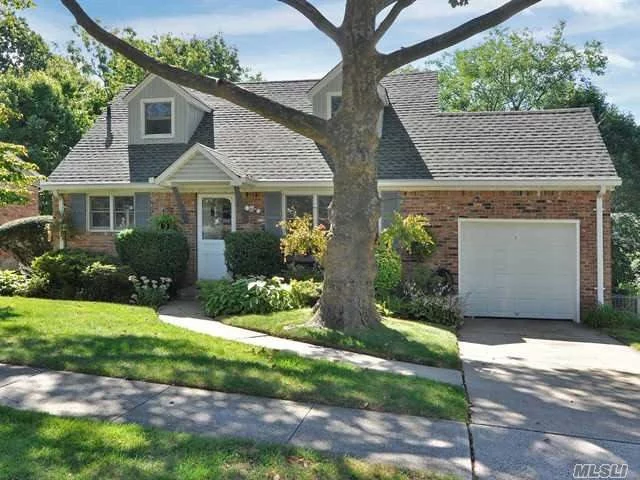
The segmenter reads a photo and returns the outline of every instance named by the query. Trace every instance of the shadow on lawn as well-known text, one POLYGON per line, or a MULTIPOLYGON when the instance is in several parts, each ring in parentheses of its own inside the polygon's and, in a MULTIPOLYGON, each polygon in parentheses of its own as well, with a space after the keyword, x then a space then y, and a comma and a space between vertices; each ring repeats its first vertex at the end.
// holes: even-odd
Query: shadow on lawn
POLYGON ((146 335, 97 336, 82 334, 69 334, 65 336, 44 336, 27 325, 6 325, 0 329, 0 361, 18 364, 183 386, 356 408, 396 412, 451 419, 452 411, 458 414, 465 411, 466 405, 459 388, 412 378, 359 370, 347 365, 328 362, 304 360, 292 354, 211 339, 201 340, 197 334, 193 341, 146 335))
MULTIPOLYGON (((93 421, 69 421, 38 413, 22 412, 0 406, 0 450, 7 454, 0 457, 0 472, 10 478, 40 478, 52 475, 77 475, 95 478, 136 478, 141 479, 174 478, 192 473, 206 474, 207 478, 231 478, 235 479, 256 478, 257 469, 265 469, 265 475, 275 471, 292 474, 294 469, 309 470, 323 458, 317 454, 285 446, 281 447, 244 441, 208 438, 164 432, 155 429, 129 425, 114 426, 93 421)), ((341 457, 335 457, 335 475, 330 476, 335 479, 360 478, 349 461, 341 457)))
POLYGON ((8 319, 15 318, 20 316, 19 314, 15 312, 14 308, 10 307, 0 307, 0 321, 8 319))

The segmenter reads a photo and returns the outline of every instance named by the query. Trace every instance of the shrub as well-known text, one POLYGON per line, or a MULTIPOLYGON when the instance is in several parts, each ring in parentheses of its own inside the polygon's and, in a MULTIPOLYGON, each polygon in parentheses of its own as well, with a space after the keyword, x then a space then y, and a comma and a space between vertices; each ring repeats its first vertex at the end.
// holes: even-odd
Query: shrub
POLYGON ((588 311, 584 319, 584 323, 595 328, 606 328, 619 326, 631 321, 639 321, 634 315, 633 313, 614 309, 611 305, 600 305, 589 312, 588 311))
POLYGON ((287 234, 281 239, 281 248, 285 257, 306 256, 313 256, 318 264, 323 264, 327 249, 327 244, 329 236, 329 232, 324 225, 319 225, 313 228, 313 220, 311 216, 307 214, 302 217, 296 217, 281 223, 287 234))
POLYGON ((29 280, 22 274, 18 272, 10 270, 0 270, 0 296, 9 296, 18 295, 25 290, 29 280))
POLYGON ((123 266, 102 263, 98 261, 93 263, 84 269, 81 275, 82 288, 78 293, 79 297, 85 300, 98 301, 108 301, 122 303, 126 303, 129 299, 133 290, 129 280, 131 269, 127 267, 123 266))
POLYGON ((380 234, 379 245, 388 250, 398 248, 404 253, 424 258, 432 254, 435 248, 435 243, 428 229, 429 225, 428 219, 421 215, 411 215, 404 217, 399 213, 395 212, 392 223, 380 234))
POLYGON ((228 269, 236 276, 272 276, 278 274, 283 268, 282 256, 280 250, 280 241, 278 237, 268 232, 256 231, 228 233, 225 237, 225 261, 228 269))
POLYGON ((293 280, 313 280, 319 283, 323 283, 323 270, 316 265, 288 263, 286 269, 282 273, 285 278, 290 281, 293 280))
POLYGON ((162 214, 151 217, 149 222, 152 229, 159 231, 181 231, 179 220, 176 216, 167 214, 162 214))
POLYGON ((212 317, 227 315, 254 314, 262 314, 288 310, 295 308, 290 286, 282 283, 281 279, 277 277, 269 278, 254 278, 250 277, 231 281, 227 280, 205 281, 199 283, 200 291, 200 297, 204 304, 205 313, 212 317))
POLYGON ((139 278, 132 274, 129 279, 134 288, 135 292, 131 297, 132 303, 157 309, 169 300, 169 291, 172 281, 170 278, 161 278, 158 280, 150 280, 144 276, 139 278))
POLYGON ((311 280, 292 280, 290 284, 291 286, 291 293, 295 307, 299 307, 314 306, 319 299, 322 293, 322 283, 311 280))
POLYGON ((455 327, 460 326, 463 320, 462 307, 458 296, 453 295, 444 295, 432 294, 422 291, 410 282, 405 285, 405 291, 404 304, 401 308, 403 313, 410 318, 421 321, 426 321, 432 323, 455 327))
POLYGON ((377 267, 377 273, 375 281, 375 285, 376 293, 383 298, 387 296, 399 287, 401 281, 402 269, 402 262, 399 254, 392 249, 388 249, 379 247, 375 252, 375 256, 377 267))
POLYGON ((182 232, 167 230, 162 231, 146 229, 128 229, 119 233, 116 239, 116 250, 123 263, 130 266, 136 275, 145 276, 152 279, 171 278, 178 283, 182 280, 187 269, 189 254, 189 246, 186 237, 182 232))
POLYGON ((416 288, 428 293, 440 295, 444 295, 452 293, 454 289, 454 282, 453 277, 447 269, 442 268, 438 269, 434 269, 424 264, 415 264, 410 270, 406 277, 408 281, 414 284, 416 288))
MULTIPOLYGON (((94 279, 100 275, 96 272, 95 277, 85 277, 87 270, 96 263, 103 265, 118 265, 117 259, 104 254, 71 249, 45 253, 32 262, 32 274, 46 281, 47 289, 44 295, 53 298, 63 298, 67 299, 82 298, 87 289, 85 283, 89 278, 94 279)), ((121 292, 108 291, 99 295, 103 298, 109 296, 122 297, 121 292)), ((88 284, 88 289, 93 293, 93 286, 88 284)))
POLYGON ((0 245, 2 245, 2 249, 12 254, 21 265, 26 266, 30 265, 33 259, 43 254, 51 249, 51 245, 49 239, 49 226, 53 222, 53 218, 49 216, 37 216, 24 218, 5 223, 0 228, 0 245))

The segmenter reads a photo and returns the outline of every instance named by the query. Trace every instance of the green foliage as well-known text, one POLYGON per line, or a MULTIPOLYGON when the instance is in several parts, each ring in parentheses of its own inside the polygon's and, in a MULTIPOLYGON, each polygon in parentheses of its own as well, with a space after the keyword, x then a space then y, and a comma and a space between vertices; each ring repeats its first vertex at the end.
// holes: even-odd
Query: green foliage
POLYGON ((294 280, 296 279, 290 281, 291 289, 291 294, 293 298, 293 302, 296 307, 310 307, 315 305, 320 298, 322 291, 323 285, 321 282, 317 282, 312 279, 306 280, 294 280))
POLYGON ((400 310, 396 313, 405 315, 409 318, 422 321, 448 326, 456 327, 462 324, 463 319, 462 310, 462 306, 458 297, 454 295, 442 295, 429 293, 422 290, 410 283, 405 285, 405 297, 394 307, 400 310))
MULTIPOLYGON (((43 69, 51 55, 50 49, 44 39, 30 28, 26 20, 16 14, 13 8, 4 8, 0 7, 0 74, 11 70, 24 72, 43 69)), ((10 6, 16 8, 25 8, 29 5, 22 1, 21 4, 10 6)))
POLYGON ((104 91, 98 83, 85 77, 72 63, 59 57, 52 57, 48 62, 45 70, 22 73, 11 72, 0 75, 0 104, 4 104, 9 113, 4 124, 0 124, 0 141, 25 146, 27 150, 27 155, 31 162, 37 165, 41 173, 48 176, 62 159, 79 140, 82 134, 92 123, 105 101, 104 91))
POLYGON ((138 276, 145 276, 149 278, 158 280, 162 277, 170 278, 177 283, 181 282, 187 269, 190 250, 186 236, 182 232, 167 230, 161 231, 135 228, 122 231, 117 236, 115 241, 117 253, 124 264, 129 265, 138 276))
POLYGON ((625 324, 630 321, 640 321, 632 313, 615 309, 609 305, 600 305, 587 313, 584 318, 584 323, 595 328, 614 328, 625 324))
POLYGON ((62 299, 79 299, 99 301, 127 302, 130 296, 132 289, 128 279, 131 272, 129 268, 118 264, 117 260, 104 254, 89 252, 81 250, 62 250, 53 252, 49 252, 35 259, 32 264, 32 277, 41 279, 45 288, 41 294, 47 297, 62 299))
POLYGON ((37 216, 35 217, 28 217, 8 222, 0 226, 0 244, 4 250, 10 252, 21 265, 26 266, 30 265, 34 258, 41 255, 52 248, 49 239, 49 225, 53 222, 53 218, 49 216, 37 216))
POLYGON ((129 279, 134 288, 135 292, 132 296, 132 302, 138 305, 150 307, 157 310, 160 306, 168 302, 170 298, 169 292, 172 282, 171 278, 161 278, 158 280, 151 280, 144 276, 139 278, 132 274, 129 279))
POLYGON ((283 269, 283 261, 280 249, 280 241, 278 237, 270 233, 261 231, 241 231, 228 233, 225 237, 225 262, 229 271, 235 276, 272 276, 277 274, 283 269))
POLYGON ((632 285, 640 286, 640 217, 634 214, 628 213, 624 214, 616 214, 612 215, 613 275, 614 286, 618 288, 626 284, 628 287, 632 285))
POLYGON ((12 296, 18 294, 25 289, 28 283, 28 279, 22 274, 18 272, 10 270, 0 270, 0 296, 12 296))
POLYGON ((281 248, 285 257, 304 256, 313 256, 320 265, 322 265, 326 254, 329 232, 324 225, 319 225, 313 228, 313 220, 311 216, 307 214, 301 217, 297 217, 280 223, 286 233, 281 240, 281 248))
POLYGON ((181 231, 180 223, 178 219, 175 215, 165 214, 161 214, 151 217, 150 222, 151 229, 162 231, 181 231))
POLYGON ((379 247, 375 252, 375 256, 377 268, 377 273, 375 283, 376 294, 382 298, 386 297, 399 287, 402 276, 402 261, 400 256, 394 249, 383 248, 379 247))
POLYGON ((275 277, 269 279, 262 277, 251 277, 238 279, 234 281, 225 280, 207 281, 199 282, 200 297, 204 304, 205 313, 214 318, 222 315, 261 314, 290 310, 297 307, 292 296, 290 286, 282 283, 282 279, 275 277))
POLYGON ((419 256, 423 258, 432 254, 435 248, 435 243, 428 229, 429 225, 429 220, 425 217, 421 215, 409 215, 404 217, 399 213, 395 211, 392 223, 381 233, 379 240, 381 247, 388 250, 395 248, 399 249, 407 254, 419 256))
POLYGON ((578 82, 586 79, 588 74, 603 75, 608 60, 599 41, 591 41, 580 47, 569 44, 564 37, 564 23, 560 23, 546 40, 539 40, 530 30, 512 31, 505 29, 496 29, 483 39, 482 43, 475 47, 444 55, 441 60, 433 63, 439 71, 441 102, 444 110, 476 111, 517 110, 541 109, 560 99, 568 98, 575 89, 578 82))
MULTIPOLYGON (((192 37, 187 39, 170 34, 155 35, 149 39, 142 39, 131 27, 112 31, 137 48, 159 60, 200 74, 233 81, 237 81, 250 75, 250 70, 240 66, 237 49, 228 45, 221 35, 216 35, 206 38, 192 37)), ((145 71, 120 55, 114 53, 95 40, 78 27, 73 27, 78 39, 68 44, 67 49, 71 58, 83 65, 86 73, 98 76, 113 96, 124 84, 136 84, 144 78, 145 71)))

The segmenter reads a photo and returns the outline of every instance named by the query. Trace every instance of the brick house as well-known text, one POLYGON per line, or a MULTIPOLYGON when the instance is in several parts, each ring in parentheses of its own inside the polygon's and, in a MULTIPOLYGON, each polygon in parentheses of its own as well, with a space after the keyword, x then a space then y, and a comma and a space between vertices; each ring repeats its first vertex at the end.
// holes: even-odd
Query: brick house
MULTIPOLYGON (((496 113, 441 113, 438 109, 437 75, 432 72, 391 76, 382 81, 378 92, 385 106, 378 125, 381 138, 378 156, 379 188, 382 201, 382 229, 395 211, 428 215, 438 247, 430 263, 450 270, 455 277, 468 315, 579 320, 582 309, 607 300, 611 287, 611 257, 610 192, 620 181, 589 109, 496 113)), ((315 223, 327 223, 332 191, 331 163, 314 142, 230 103, 149 75, 138 85, 125 88, 42 186, 56 195, 55 210, 71 219, 74 235, 60 239, 60 245, 113 252, 115 232, 129 226, 145 226, 151 216, 163 213, 175 214, 182 221, 191 246, 191 280, 226 276, 223 234, 228 231, 260 228, 279 234, 278 223, 292 214, 311 213, 315 223)), ((245 83, 243 88, 328 119, 340 107, 341 69, 337 67, 321 80, 245 83)))
MULTIPOLYGON (((35 216, 39 215, 39 203, 38 188, 34 186, 34 187, 30 189, 30 194, 28 202, 24 204, 16 204, 0 207, 0 226, 8 222, 22 218, 35 216)), ((0 269, 12 269, 17 267, 17 263, 11 254, 5 251, 0 248, 0 269)))

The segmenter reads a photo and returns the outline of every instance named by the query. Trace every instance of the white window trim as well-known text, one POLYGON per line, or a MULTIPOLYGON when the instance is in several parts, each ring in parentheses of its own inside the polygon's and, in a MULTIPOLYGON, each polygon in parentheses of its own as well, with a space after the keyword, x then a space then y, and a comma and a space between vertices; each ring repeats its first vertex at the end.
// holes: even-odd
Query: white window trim
POLYGON ((175 97, 167 97, 165 98, 145 98, 140 100, 140 105, 141 139, 161 139, 174 138, 176 133, 175 122, 175 97), (152 103, 167 103, 167 102, 171 104, 171 134, 146 134, 146 126, 145 105, 152 103))
POLYGON ((133 223, 129 228, 133 228, 136 224, 135 194, 121 193, 123 194, 108 194, 103 194, 87 195, 86 206, 86 223, 87 231, 98 233, 110 233, 123 231, 114 228, 115 207, 114 200, 115 197, 129 197, 133 198, 134 204, 133 219, 133 223), (109 229, 91 228, 91 199, 96 197, 109 197, 109 229))
POLYGON ((338 91, 334 91, 336 92, 327 92, 326 97, 326 102, 327 106, 326 115, 327 119, 329 119, 333 116, 332 109, 332 98, 335 97, 342 97, 342 92, 338 91))
POLYGON ((322 193, 294 192, 282 192, 282 220, 285 221, 287 220, 287 197, 312 197, 312 206, 313 226, 315 227, 319 225, 319 206, 318 197, 323 196, 329 197, 333 197, 333 194, 322 193))

